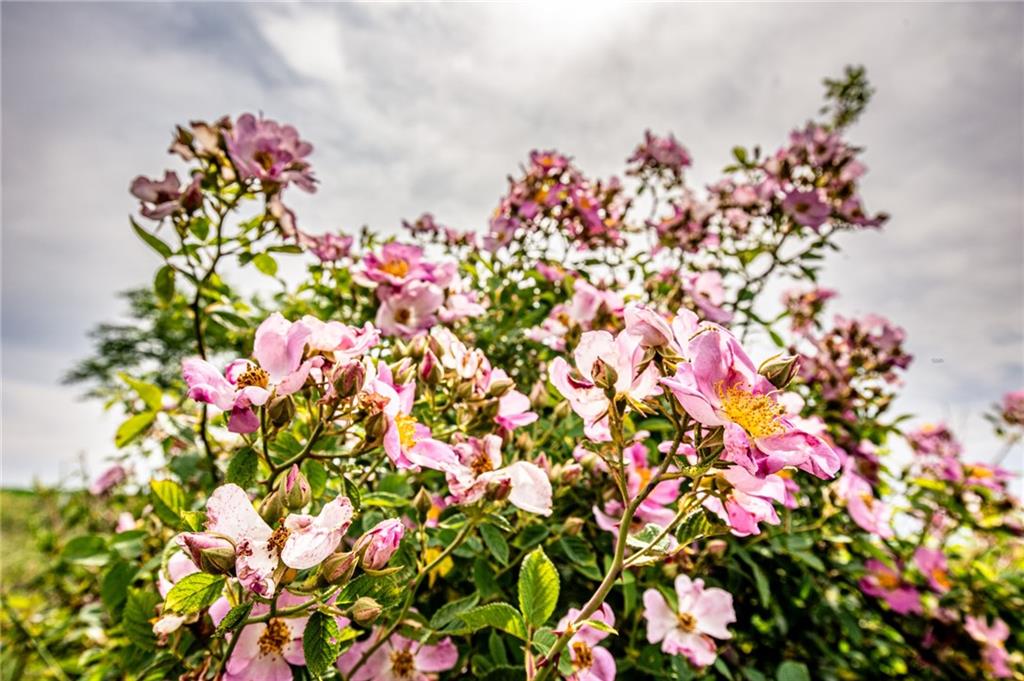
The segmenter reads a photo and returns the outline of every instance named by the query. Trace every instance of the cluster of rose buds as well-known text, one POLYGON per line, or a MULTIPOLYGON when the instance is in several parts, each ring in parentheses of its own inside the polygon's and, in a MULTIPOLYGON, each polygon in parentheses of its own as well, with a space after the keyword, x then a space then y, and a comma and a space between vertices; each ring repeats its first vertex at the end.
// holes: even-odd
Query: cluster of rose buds
POLYGON ((807 289, 792 289, 782 292, 782 304, 790 319, 791 329, 798 334, 803 334, 807 332, 815 325, 827 302, 836 296, 836 291, 832 289, 817 286, 807 289))

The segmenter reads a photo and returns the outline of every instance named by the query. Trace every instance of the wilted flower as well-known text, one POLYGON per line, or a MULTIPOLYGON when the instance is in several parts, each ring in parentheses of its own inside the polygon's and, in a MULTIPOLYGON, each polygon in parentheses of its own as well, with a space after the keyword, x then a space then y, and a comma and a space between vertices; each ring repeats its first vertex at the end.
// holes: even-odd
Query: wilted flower
POLYGON ((466 438, 453 445, 458 461, 444 466, 450 491, 457 504, 473 503, 484 497, 489 487, 505 484, 508 488, 508 501, 522 510, 543 515, 550 515, 552 507, 552 488, 547 474, 533 462, 518 461, 503 467, 501 452, 502 441, 499 436, 487 435, 482 438, 466 438))
MULTIPOLYGON (((596 645, 610 634, 608 632, 583 623, 575 632, 569 640, 567 647, 572 663, 573 673, 567 677, 570 681, 614 681, 616 674, 616 662, 610 651, 596 645)), ((606 603, 602 603, 600 608, 589 617, 587 621, 599 622, 610 628, 614 628, 615 618, 611 609, 606 603)), ((573 608, 559 621, 556 631, 560 633, 566 631, 569 626, 579 618, 580 610, 573 608)))
POLYGON ((89 493, 95 496, 99 496, 104 494, 125 480, 127 476, 127 471, 121 464, 114 464, 108 468, 96 479, 91 484, 88 489, 89 493))

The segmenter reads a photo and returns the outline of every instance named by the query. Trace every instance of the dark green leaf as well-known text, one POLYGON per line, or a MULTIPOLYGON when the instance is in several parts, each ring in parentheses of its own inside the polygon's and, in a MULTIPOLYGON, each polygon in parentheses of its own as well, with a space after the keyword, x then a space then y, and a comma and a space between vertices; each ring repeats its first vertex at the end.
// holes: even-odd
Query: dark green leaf
POLYGON ((486 546, 493 556, 503 565, 507 565, 509 558, 509 547, 505 539, 497 528, 492 525, 485 524, 480 527, 481 535, 486 546))
POLYGON ((236 484, 243 488, 247 488, 253 485, 256 479, 259 460, 256 451, 250 447, 246 447, 234 455, 228 466, 226 477, 227 482, 236 484))
POLYGON ((173 251, 171 247, 154 235, 145 230, 132 219, 131 224, 134 231, 142 240, 165 259, 169 258, 173 255, 173 251))
POLYGON ((155 609, 160 600, 159 596, 151 591, 140 589, 129 589, 122 616, 121 628, 125 636, 134 644, 145 650, 155 649, 156 640, 152 628, 151 620, 156 614, 155 609))
POLYGON ((164 302, 168 302, 173 298, 175 290, 175 270, 168 265, 164 265, 157 272, 154 279, 154 291, 158 299, 164 302))
POLYGON ((810 681, 810 675, 807 667, 804 663, 788 660, 781 663, 776 671, 776 681, 810 681))
POLYGON ((303 647, 307 668, 315 677, 320 677, 332 668, 339 653, 339 641, 340 633, 336 620, 332 617, 317 610, 310 616, 305 628, 303 638, 303 647))
POLYGON ((171 588, 165 599, 164 607, 166 611, 186 614, 197 612, 210 605, 221 595, 225 581, 224 577, 202 573, 193 573, 183 578, 171 588))
POLYGON ((221 636, 237 628, 248 616, 253 606, 253 602, 246 602, 232 607, 217 627, 215 634, 217 636, 221 636))

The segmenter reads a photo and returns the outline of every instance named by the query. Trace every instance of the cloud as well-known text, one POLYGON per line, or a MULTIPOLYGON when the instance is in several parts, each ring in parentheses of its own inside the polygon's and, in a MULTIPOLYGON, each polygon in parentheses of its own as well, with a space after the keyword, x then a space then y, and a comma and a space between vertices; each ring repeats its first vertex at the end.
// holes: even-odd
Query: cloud
POLYGON ((148 281, 156 261, 128 231, 125 217, 134 208, 126 186, 136 173, 155 174, 172 161, 164 153, 173 123, 254 109, 294 124, 317 146, 313 159, 323 183, 318 194, 292 198, 303 224, 314 231, 367 224, 388 232, 426 209, 459 228, 482 228, 506 181, 531 148, 558 146, 595 176, 616 173, 645 128, 673 130, 695 156, 695 179, 711 181, 735 144, 774 146, 819 106, 821 78, 849 63, 865 63, 879 93, 851 137, 868 148, 865 194, 870 207, 894 214, 884 232, 851 235, 827 265, 824 280, 844 292, 838 308, 845 313, 879 311, 908 328, 910 349, 918 356, 899 408, 963 421, 979 459, 992 447, 978 418, 964 418, 1024 381, 1024 220, 1022 216, 1024 64, 1020 48, 1021 5, 594 5, 584 12, 561 5, 35 4, 3 4, 3 298, 5 483, 25 483, 33 473, 55 480, 58 461, 73 461, 83 447, 94 461, 111 452, 112 424, 94 420, 95 406, 72 404, 73 390, 56 387, 57 378, 88 349, 85 330, 119 312, 112 292, 148 281), (67 428, 52 429, 53 405, 69 416, 67 428), (44 432, 50 456, 36 456, 44 432))

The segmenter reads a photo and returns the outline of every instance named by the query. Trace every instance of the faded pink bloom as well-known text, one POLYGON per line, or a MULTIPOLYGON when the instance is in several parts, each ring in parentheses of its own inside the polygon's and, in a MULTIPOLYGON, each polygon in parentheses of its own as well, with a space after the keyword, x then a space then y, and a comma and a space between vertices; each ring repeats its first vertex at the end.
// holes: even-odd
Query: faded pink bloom
POLYGON ((341 363, 358 359, 379 342, 380 332, 367 321, 362 328, 353 327, 337 321, 324 322, 310 315, 305 315, 300 322, 310 331, 307 341, 309 351, 327 354, 334 362, 341 363))
POLYGON ((125 480, 127 476, 127 470, 120 464, 114 464, 108 468, 97 478, 91 483, 88 489, 89 493, 95 496, 103 495, 125 480))
POLYGON ((725 303, 725 292, 721 274, 713 269, 697 274, 683 275, 682 280, 684 288, 703 318, 711 322, 722 324, 729 322, 733 316, 721 306, 725 303))
MULTIPOLYGON (((567 647, 572 661, 573 673, 566 678, 570 681, 614 681, 616 673, 616 665, 613 655, 607 649, 598 647, 598 643, 609 635, 609 633, 587 625, 583 625, 578 628, 570 639, 567 647)), ((613 629, 616 619, 611 609, 605 602, 602 606, 587 619, 602 623, 613 629)), ((580 610, 573 608, 559 621, 556 631, 560 633, 566 631, 569 625, 579 618, 580 610)))
POLYGON ((614 291, 599 289, 583 279, 576 279, 574 286, 574 294, 567 308, 567 314, 571 320, 587 328, 601 313, 606 315, 619 316, 622 312, 624 304, 621 295, 614 291))
POLYGON ((182 191, 179 178, 173 171, 167 170, 163 179, 159 181, 140 176, 136 177, 131 184, 130 191, 142 204, 141 213, 144 217, 154 220, 160 220, 180 210, 195 210, 201 205, 202 197, 199 186, 200 176, 195 177, 190 185, 182 191))
POLYGON ((456 504, 471 504, 481 499, 490 488, 508 488, 508 501, 522 510, 543 515, 550 515, 552 510, 552 488, 547 474, 533 462, 519 461, 503 466, 501 451, 502 441, 499 436, 488 434, 481 439, 469 437, 458 442, 453 446, 458 462, 444 466, 451 494, 456 504))
POLYGON ((351 522, 354 512, 350 500, 344 496, 339 496, 324 505, 319 515, 291 514, 284 520, 283 527, 288 531, 287 538, 281 550, 281 560, 290 567, 301 570, 316 566, 336 550, 351 522))
POLYGON ((732 534, 739 536, 747 536, 760 533, 759 523, 764 522, 773 525, 778 525, 780 520, 772 502, 784 503, 787 497, 785 481, 778 475, 771 474, 763 477, 753 475, 741 466, 734 465, 725 469, 718 475, 730 485, 725 502, 716 497, 710 496, 704 499, 703 506, 714 513, 730 526, 732 534))
POLYGON ((425 281, 415 280, 397 290, 387 286, 378 287, 377 294, 381 301, 375 320, 376 326, 385 334, 409 338, 421 331, 427 330, 436 323, 436 316, 445 299, 443 288, 435 284, 425 281))
POLYGON ((627 332, 640 338, 640 344, 645 347, 676 346, 674 334, 668 320, 658 312, 636 303, 631 303, 625 307, 624 313, 625 327, 627 332))
POLYGON ((713 663, 717 655, 716 646, 712 638, 727 639, 732 637, 727 627, 736 620, 731 594, 722 589, 713 587, 705 589, 703 579, 691 580, 687 575, 678 575, 675 581, 675 588, 678 599, 677 609, 673 610, 663 595, 655 589, 648 589, 643 593, 644 616, 647 621, 647 638, 650 643, 661 643, 661 651, 673 655, 684 654, 695 666, 704 667, 713 663))
POLYGON ((662 378, 660 382, 671 390, 683 408, 696 420, 705 425, 726 428, 726 459, 744 466, 751 472, 763 476, 792 465, 825 480, 835 475, 840 465, 838 454, 821 438, 803 430, 786 415, 786 409, 778 402, 778 391, 769 381, 759 374, 737 339, 725 329, 708 323, 687 345, 684 353, 692 361, 680 364, 674 377, 662 378))
POLYGON ((306 157, 312 152, 312 145, 300 139, 297 130, 289 125, 281 125, 270 119, 259 118, 247 113, 239 117, 229 133, 225 135, 228 153, 242 179, 258 179, 265 189, 278 186, 283 187, 293 183, 308 192, 314 192, 316 181, 306 157))
POLYGON ((597 385, 597 381, 607 382, 617 397, 623 397, 638 409, 645 400, 661 393, 658 383, 659 374, 656 367, 651 363, 642 371, 636 371, 645 354, 638 337, 624 331, 613 337, 608 331, 584 332, 574 353, 576 372, 562 357, 554 358, 549 370, 551 382, 570 403, 573 409, 584 421, 584 431, 588 438, 597 441, 607 441, 610 437, 608 418, 609 400, 604 388, 597 385))
POLYGON ((965 629, 972 638, 983 646, 983 659, 985 667, 994 678, 1011 678, 1013 673, 1009 666, 1009 656, 1005 648, 1005 642, 1011 633, 1005 621, 997 616, 989 626, 986 616, 976 617, 968 614, 965 619, 965 629))
MULTIPOLYGON (((431 681, 437 678, 438 673, 452 669, 458 661, 459 653, 450 638, 445 638, 432 645, 422 644, 393 633, 369 658, 364 665, 353 675, 347 677, 351 681, 431 681)), ((348 675, 382 631, 376 628, 370 638, 357 642, 337 659, 337 667, 344 674, 348 675)))
POLYGON ((308 249, 322 262, 335 262, 349 256, 355 239, 351 235, 327 233, 320 235, 308 235, 308 249))
POLYGON ((795 190, 787 194, 782 203, 783 210, 797 223, 816 230, 829 219, 831 210, 824 199, 820 190, 811 190, 807 191, 795 190))
POLYGON ((930 588, 939 593, 946 593, 952 586, 949 576, 947 560, 942 550, 919 547, 915 552, 913 558, 915 564, 928 581, 930 588))
POLYGON ((357 540, 355 547, 356 551, 363 550, 362 561, 363 568, 373 570, 379 570, 385 567, 390 558, 398 548, 405 532, 405 526, 400 519, 387 519, 379 523, 357 540))
MULTIPOLYGON (((672 521, 676 512, 673 506, 679 497, 680 479, 660 481, 637 508, 634 518, 645 523, 652 523, 665 527, 672 521)), ((647 445, 642 441, 636 441, 624 449, 624 459, 627 475, 627 491, 631 499, 636 497, 655 473, 649 462, 647 445)), ((617 532, 619 525, 619 520, 624 509, 622 501, 618 499, 610 499, 601 509, 595 506, 593 510, 598 526, 609 532, 617 532)), ((682 445, 678 453, 685 454, 687 450, 693 451, 688 445, 682 445)), ((664 451, 671 448, 672 442, 667 442, 658 448, 664 451)), ((603 461, 598 460, 598 467, 602 470, 606 470, 603 461)))
POLYGON ((1004 396, 1003 401, 1002 415, 1004 419, 1008 424, 1017 425, 1024 425, 1024 389, 1016 391, 1010 392, 1004 396))
POLYGON ((853 470, 851 457, 841 476, 835 485, 838 496, 846 501, 848 511, 854 522, 864 530, 885 539, 893 538, 894 534, 891 524, 891 508, 883 501, 875 497, 874 491, 870 483, 853 470))
POLYGON ((893 611, 903 615, 910 614, 920 614, 922 610, 920 595, 918 591, 903 580, 899 573, 877 559, 870 559, 864 564, 869 573, 859 581, 859 586, 866 595, 884 599, 893 611))

